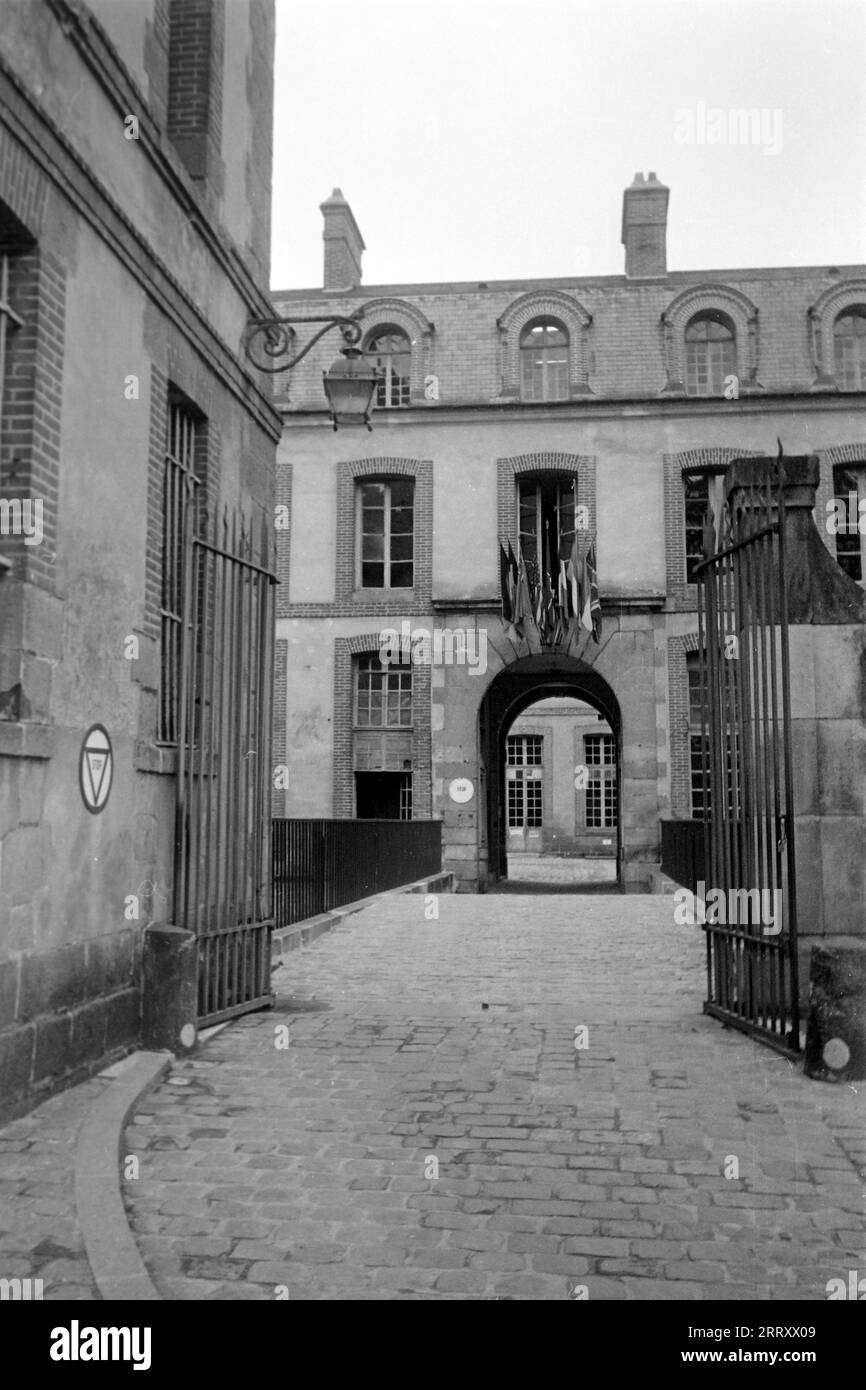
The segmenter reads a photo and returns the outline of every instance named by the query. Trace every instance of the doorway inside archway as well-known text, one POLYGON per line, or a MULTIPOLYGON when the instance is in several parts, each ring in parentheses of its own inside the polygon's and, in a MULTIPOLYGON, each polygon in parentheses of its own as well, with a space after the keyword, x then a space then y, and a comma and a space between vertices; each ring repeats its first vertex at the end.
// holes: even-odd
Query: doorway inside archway
POLYGON ((481 878, 481 891, 538 892, 591 892, 620 890, 623 853, 621 827, 621 721, 618 701, 608 684, 586 663, 562 656, 525 657, 495 677, 481 704, 479 729, 482 773, 486 799, 486 875, 481 878))
POLYGON ((595 891, 616 886, 618 817, 616 738, 604 715, 590 705, 571 696, 553 696, 530 705, 514 721, 505 736, 505 794, 506 884, 534 891, 595 891))

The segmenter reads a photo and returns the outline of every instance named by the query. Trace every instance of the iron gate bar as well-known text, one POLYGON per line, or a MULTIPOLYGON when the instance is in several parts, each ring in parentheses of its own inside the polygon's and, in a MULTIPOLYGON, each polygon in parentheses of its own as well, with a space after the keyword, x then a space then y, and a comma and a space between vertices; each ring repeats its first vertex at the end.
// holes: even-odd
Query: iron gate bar
POLYGON ((781 460, 751 468, 751 477, 733 477, 722 522, 713 536, 723 543, 694 568, 698 587, 698 652, 701 687, 705 865, 711 887, 722 887, 727 906, 741 905, 740 892, 744 889, 749 910, 743 922, 706 922, 708 989, 705 1011, 791 1055, 800 1049, 797 978, 795 852, 793 829, 793 776, 790 719, 790 680, 785 583, 785 477, 781 460), (764 891, 781 905, 772 922, 779 934, 764 935, 764 891), (725 657, 726 638, 734 635, 738 642, 735 661, 725 657), (757 913, 751 893, 758 893, 757 913))
MULTIPOLYGON (((257 561, 252 525, 226 511, 213 521, 214 541, 194 532, 189 518, 184 555, 184 657, 182 661, 176 831, 176 920, 196 933, 199 955, 199 1024, 212 1023, 270 1003, 270 902, 269 827, 271 671, 274 575, 257 561)), ((261 554, 268 555, 268 531, 263 518, 261 554)))

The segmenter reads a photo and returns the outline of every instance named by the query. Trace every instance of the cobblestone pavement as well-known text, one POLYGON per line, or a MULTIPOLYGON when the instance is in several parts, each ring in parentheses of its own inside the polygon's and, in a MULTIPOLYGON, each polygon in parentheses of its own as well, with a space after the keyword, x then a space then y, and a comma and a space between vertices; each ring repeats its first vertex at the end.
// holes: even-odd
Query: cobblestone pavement
POLYGON ((0 1128, 0 1278, 42 1278, 44 1300, 92 1300, 98 1297, 75 1212, 74 1189, 74 1155, 79 1129, 94 1098, 107 1083, 95 1078, 53 1097, 29 1114, 0 1128))
POLYGON ((280 968, 277 1011, 248 1016, 218 1034, 196 1058, 179 1064, 133 1115, 120 1152, 139 1156, 141 1177, 125 1184, 133 1228, 150 1272, 166 1299, 440 1299, 643 1299, 824 1300, 827 1280, 866 1269, 863 1166, 866 1161, 866 1084, 856 1088, 811 1082, 786 1059, 701 1015, 703 937, 695 928, 674 926, 670 898, 444 896, 438 920, 425 920, 424 896, 392 898, 351 918, 280 968), (577 1027, 587 1028, 586 1047, 574 1047, 577 1027))

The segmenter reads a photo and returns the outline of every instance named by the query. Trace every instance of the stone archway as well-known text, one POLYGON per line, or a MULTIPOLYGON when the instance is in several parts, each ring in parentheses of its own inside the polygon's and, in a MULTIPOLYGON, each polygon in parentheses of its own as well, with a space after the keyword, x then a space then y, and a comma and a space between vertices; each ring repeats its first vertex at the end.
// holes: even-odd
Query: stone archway
POLYGON ((544 654, 525 657, 508 665, 494 677, 483 697, 479 709, 479 747, 481 780, 486 804, 482 809, 485 832, 481 847, 486 850, 486 871, 483 867, 485 855, 480 856, 479 890, 484 891, 488 883, 506 877, 505 794, 505 749, 508 730, 522 712, 540 700, 551 697, 571 696, 592 706, 604 717, 613 732, 616 743, 617 783, 617 882, 621 884, 623 853, 622 828, 622 719, 618 700, 608 682, 586 662, 562 655, 544 654))

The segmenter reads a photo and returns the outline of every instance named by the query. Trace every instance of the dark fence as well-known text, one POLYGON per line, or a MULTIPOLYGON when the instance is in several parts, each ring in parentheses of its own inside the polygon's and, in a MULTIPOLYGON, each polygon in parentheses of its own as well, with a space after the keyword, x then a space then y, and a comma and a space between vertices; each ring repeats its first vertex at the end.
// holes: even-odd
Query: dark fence
POLYGON ((394 821, 390 820, 320 820, 273 818, 273 879, 275 926, 285 926, 382 891, 400 886, 441 872, 441 820, 394 821))
POLYGON ((679 884, 694 891, 698 882, 705 879, 704 822, 700 820, 661 820, 661 871, 679 884))

